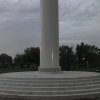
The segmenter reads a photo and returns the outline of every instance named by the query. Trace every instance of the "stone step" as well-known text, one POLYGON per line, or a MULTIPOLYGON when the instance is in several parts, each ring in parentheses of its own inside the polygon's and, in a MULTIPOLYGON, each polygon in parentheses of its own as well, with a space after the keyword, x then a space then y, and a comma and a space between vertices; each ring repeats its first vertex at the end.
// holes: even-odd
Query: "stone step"
POLYGON ((98 90, 97 92, 93 92, 87 93, 89 92, 81 93, 76 93, 70 94, 56 95, 51 94, 53 95, 45 95, 47 94, 43 95, 27 95, 29 94, 24 95, 24 94, 19 95, 4 93, 6 94, 0 93, 1 100, 57 100, 55 99, 60 100, 78 100, 82 99, 83 100, 83 98, 90 98, 88 99, 90 100, 90 99, 93 100, 91 99, 96 100, 92 98, 96 98, 100 97, 100 95, 99 97, 100 93, 98 90))
POLYGON ((67 80, 66 79, 64 80, 61 79, 57 80, 58 79, 54 80, 43 80, 45 79, 41 80, 24 80, 26 79, 22 80, 14 79, 15 80, 11 79, 13 80, 9 79, 11 80, 7 79, 3 78, 5 79, 0 80, 0 84, 5 83, 3 84, 8 83, 15 83, 13 84, 18 83, 24 84, 22 83, 26 84, 30 83, 39 84, 37 83, 41 84, 39 83, 47 84, 48 83, 49 84, 56 83, 54 84, 59 83, 79 83, 92 82, 99 82, 100 80, 100 78, 96 78, 82 79, 83 78, 79 79, 67 80))
POLYGON ((60 82, 58 83, 68 83, 72 82, 70 83, 77 82, 83 82, 90 81, 88 82, 96 81, 100 81, 100 78, 90 78, 88 79, 81 79, 67 80, 61 80, 63 79, 55 80, 17 80, 19 79, 15 80, 3 79, 0 80, 0 82, 4 82, 17 83, 52 83, 52 82, 56 83, 60 82))
POLYGON ((89 89, 75 90, 71 90, 57 91, 26 91, 22 90, 24 91, 20 90, 15 91, 17 90, 5 90, 7 89, 3 90, 5 89, 0 89, 0 94, 6 94, 4 93, 11 95, 20 95, 18 96, 23 95, 67 95, 74 94, 78 94, 82 93, 80 94, 85 93, 89 93, 96 92, 100 92, 100 88, 91 88, 93 89, 89 89))
POLYGON ((16 86, 23 87, 21 86, 28 87, 50 87, 48 86, 53 87, 63 87, 61 86, 65 87, 72 86, 76 86, 89 85, 93 85, 100 84, 100 81, 95 81, 89 82, 91 81, 87 81, 85 82, 80 82, 66 83, 58 83, 60 82, 56 83, 55 82, 49 83, 40 83, 42 84, 38 83, 17 83, 5 82, 7 83, 3 82, 0 82, 0 85, 11 86, 16 86))
POLYGON ((21 87, 15 86, 17 87, 13 86, 10 86, 0 85, 0 89, 14 90, 17 90, 15 91, 20 90, 31 91, 35 90, 33 91, 48 91, 46 90, 53 91, 59 91, 72 90, 86 89, 96 88, 100 88, 100 84, 95 84, 97 85, 92 85, 78 86, 64 87, 21 87))
MULTIPOLYGON (((21 97, 23 98, 19 100, 23 100, 24 98, 28 98, 28 99, 26 100, 30 100, 29 98, 32 98, 31 100, 33 100, 33 98, 39 98, 34 100, 39 100, 41 96, 42 98, 43 96, 43 100, 44 100, 44 97, 48 98, 49 97, 56 96, 57 98, 62 97, 62 99, 59 100, 61 100, 63 99, 63 95, 64 97, 68 96, 85 95, 85 96, 91 94, 95 96, 95 95, 100 94, 100 75, 96 74, 98 73, 91 74, 93 73, 85 73, 87 72, 81 74, 81 72, 74 72, 74 75, 73 75, 70 73, 68 74, 68 72, 65 74, 60 75, 58 74, 45 74, 33 73, 33 71, 30 75, 30 73, 12 73, 4 74, 0 76, 0 97, 6 97, 8 98, 8 96, 16 98, 17 97, 21 97), (70 76, 66 76, 68 75, 69 75, 70 76), (85 76, 87 77, 82 77, 85 76), (74 76, 75 75, 77 76, 74 76), (78 76, 79 75, 81 76, 78 76), (88 76, 89 75, 91 76, 88 76), (96 75, 98 76, 95 76, 96 75)), ((7 100, 8 99, 3 99, 3 100, 7 100)), ((20 99, 15 99, 18 100, 20 99)), ((53 99, 48 99, 51 100, 53 99)), ((65 99, 68 100, 70 99, 65 99)), ((45 100, 47 100, 46 98, 45 100)))
POLYGON ((62 81, 67 81, 80 80, 100 80, 100 76, 95 76, 93 77, 86 77, 72 78, 19 78, 5 77, 0 77, 0 81, 5 81, 3 80, 7 81, 5 80, 16 81, 59 81, 57 80, 62 81))
POLYGON ((4 83, 4 84, 8 83, 6 84, 11 83, 14 84, 12 83, 16 84, 14 83, 26 84, 31 83, 36 84, 40 83, 38 84, 42 83, 43 84, 48 84, 46 83, 50 84, 54 83, 52 84, 60 83, 58 84, 63 83, 83 83, 87 82, 85 83, 90 82, 100 82, 100 79, 92 79, 90 80, 73 80, 69 81, 65 80, 58 80, 54 81, 54 80, 49 81, 45 80, 37 81, 26 81, 28 80, 21 81, 17 81, 13 80, 15 81, 11 80, 5 80, 7 81, 4 80, 0 81, 0 84, 4 83))

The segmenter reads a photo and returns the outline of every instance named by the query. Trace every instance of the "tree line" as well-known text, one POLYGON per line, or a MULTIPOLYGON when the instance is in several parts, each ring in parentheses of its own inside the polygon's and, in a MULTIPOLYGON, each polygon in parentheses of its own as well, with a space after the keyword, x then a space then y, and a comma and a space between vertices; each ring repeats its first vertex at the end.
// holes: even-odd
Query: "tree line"
MULTIPOLYGON (((91 45, 83 43, 81 43, 76 46, 76 51, 73 51, 73 47, 70 47, 66 45, 63 45, 59 47, 59 62, 62 70, 70 70, 70 68, 74 68, 75 67, 80 68, 84 67, 82 68, 90 68, 94 67, 95 68, 100 66, 100 48, 96 47, 95 45, 91 45)), ((38 68, 40 64, 40 48, 38 47, 30 47, 25 49, 23 54, 16 54, 15 58, 12 61, 12 57, 7 55, 8 54, 1 54, 0 57, 0 67, 6 67, 10 66, 13 67, 18 66, 22 68, 26 67, 29 68, 31 67, 33 70, 38 70, 38 68)))

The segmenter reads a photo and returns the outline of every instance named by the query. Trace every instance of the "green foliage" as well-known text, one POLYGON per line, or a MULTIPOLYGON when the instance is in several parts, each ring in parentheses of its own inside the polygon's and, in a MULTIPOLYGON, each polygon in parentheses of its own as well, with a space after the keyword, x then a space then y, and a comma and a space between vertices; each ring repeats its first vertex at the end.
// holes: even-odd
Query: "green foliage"
POLYGON ((60 47, 59 50, 60 61, 60 65, 62 70, 70 70, 70 68, 73 64, 74 66, 75 56, 72 49, 74 48, 66 46, 64 46, 64 45, 60 47))
MULTIPOLYGON (((99 68, 100 64, 100 49, 93 45, 93 46, 87 44, 81 43, 82 44, 78 44, 76 48, 76 53, 73 52, 73 47, 68 47, 70 46, 63 45, 59 47, 59 57, 60 65, 62 70, 70 70, 70 68, 99 68)), ((40 51, 39 47, 29 47, 31 48, 26 48, 24 51, 24 53, 19 55, 18 53, 14 59, 15 65, 22 66, 20 67, 24 67, 26 66, 27 68, 31 66, 32 64, 33 70, 37 70, 39 65, 40 65, 40 51)))
POLYGON ((25 55, 21 54, 22 55, 16 54, 16 57, 14 59, 14 63, 15 65, 19 65, 21 67, 25 66, 24 65, 24 56, 25 55))
POLYGON ((98 66, 100 65, 100 49, 94 46, 95 45, 92 46, 87 44, 81 43, 79 46, 78 44, 76 48, 76 52, 78 63, 78 65, 82 67, 83 66, 88 66, 89 68, 89 66, 93 67, 98 66))
POLYGON ((3 67, 7 67, 8 65, 12 65, 12 57, 7 55, 8 54, 1 54, 0 57, 0 66, 3 67))
POLYGON ((25 49, 24 54, 24 59, 26 63, 32 63, 39 66, 39 64, 40 60, 39 62, 40 56, 40 50, 37 46, 36 48, 33 47, 25 49))
POLYGON ((37 70, 40 62, 40 49, 37 47, 29 47, 31 48, 26 48, 24 51, 24 53, 20 55, 18 53, 14 59, 15 65, 17 65, 21 67, 33 67, 34 70, 37 70))

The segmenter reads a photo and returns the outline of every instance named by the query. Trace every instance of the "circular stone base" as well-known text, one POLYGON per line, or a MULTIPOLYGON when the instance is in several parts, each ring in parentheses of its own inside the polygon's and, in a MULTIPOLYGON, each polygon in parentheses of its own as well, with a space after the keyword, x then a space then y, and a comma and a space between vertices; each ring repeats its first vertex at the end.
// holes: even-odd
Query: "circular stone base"
POLYGON ((67 71, 69 72, 55 73, 50 73, 32 72, 21 72, 9 73, 1 74, 0 77, 0 100, 36 100, 56 100, 54 99, 60 100, 64 100, 68 99, 69 100, 73 100, 79 98, 92 98, 99 97, 100 93, 100 74, 98 73, 90 72, 72 71, 67 71))
POLYGON ((84 77, 82 78, 86 77, 90 77, 99 76, 100 74, 100 73, 90 72, 76 71, 64 71, 61 73, 44 73, 36 71, 35 72, 31 71, 27 72, 16 72, 8 73, 0 74, 0 77, 5 78, 21 78, 19 79, 24 78, 26 79, 27 77, 28 79, 33 78, 33 79, 36 78, 80 78, 84 77))
POLYGON ((52 73, 50 72, 55 73, 60 73, 61 72, 61 68, 60 67, 56 68, 51 68, 41 67, 37 70, 40 72, 45 72, 49 73, 47 72, 52 73))

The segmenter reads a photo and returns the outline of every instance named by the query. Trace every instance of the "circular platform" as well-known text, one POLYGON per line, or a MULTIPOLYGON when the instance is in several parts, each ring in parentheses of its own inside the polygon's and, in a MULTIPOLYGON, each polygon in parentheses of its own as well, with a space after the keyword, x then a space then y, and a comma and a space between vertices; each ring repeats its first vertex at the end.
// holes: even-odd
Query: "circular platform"
POLYGON ((99 76, 100 74, 100 73, 90 72, 75 71, 66 71, 68 72, 64 71, 60 73, 44 73, 36 71, 36 72, 31 71, 29 72, 19 72, 5 73, 0 75, 0 77, 7 78, 16 78, 14 79, 19 78, 26 78, 24 79, 29 78, 29 79, 32 78, 34 79, 35 78, 75 78, 90 77, 99 76))
POLYGON ((0 77, 0 100, 36 100, 56 100, 54 99, 60 100, 64 100, 68 99, 69 100, 73 100, 79 98, 92 98, 99 97, 100 93, 100 75, 99 73, 91 72, 72 71, 67 71, 69 72, 64 72, 57 74, 59 73, 50 73, 32 72, 19 72, 9 73, 1 74, 0 77))

